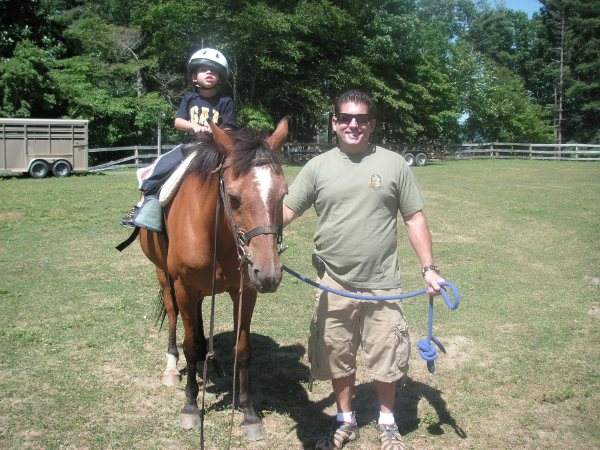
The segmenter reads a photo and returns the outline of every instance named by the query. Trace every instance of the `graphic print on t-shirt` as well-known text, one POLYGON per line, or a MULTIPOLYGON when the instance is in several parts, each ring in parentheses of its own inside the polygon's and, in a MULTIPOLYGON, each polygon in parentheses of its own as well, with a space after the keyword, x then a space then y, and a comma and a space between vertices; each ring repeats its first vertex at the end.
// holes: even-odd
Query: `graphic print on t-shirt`
MULTIPOLYGON (((190 120, 193 124, 204 125, 208 125, 208 120, 211 109, 204 107, 192 106, 189 111, 190 116, 190 120)), ((219 121, 219 112, 213 108, 212 113, 212 120, 216 125, 219 121)))

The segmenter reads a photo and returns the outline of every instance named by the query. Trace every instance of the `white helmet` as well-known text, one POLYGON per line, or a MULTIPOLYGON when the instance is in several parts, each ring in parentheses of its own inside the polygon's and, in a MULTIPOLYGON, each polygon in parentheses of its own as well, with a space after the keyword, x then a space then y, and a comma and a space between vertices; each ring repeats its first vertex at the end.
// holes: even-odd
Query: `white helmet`
POLYGON ((190 58, 188 62, 188 72, 191 73, 199 66, 208 66, 220 73, 222 79, 226 78, 228 74, 228 62, 224 55, 218 50, 211 48, 202 48, 194 53, 190 58))

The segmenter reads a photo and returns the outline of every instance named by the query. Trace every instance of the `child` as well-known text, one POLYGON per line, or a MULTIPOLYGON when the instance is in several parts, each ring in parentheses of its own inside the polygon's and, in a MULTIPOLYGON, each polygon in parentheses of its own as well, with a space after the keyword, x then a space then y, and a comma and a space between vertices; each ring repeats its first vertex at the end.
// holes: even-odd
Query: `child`
MULTIPOLYGON (((191 76, 194 89, 185 93, 176 115, 175 124, 176 128, 191 135, 211 132, 208 122, 209 117, 216 124, 222 127, 235 127, 235 114, 233 100, 227 96, 223 96, 218 93, 219 84, 227 79, 228 71, 228 64, 226 59, 220 51, 209 48, 204 48, 195 52, 188 61, 188 72, 191 76)), ((151 166, 138 170, 138 181, 142 196, 140 200, 121 220, 122 225, 128 227, 140 226, 159 232, 162 217, 156 217, 156 213, 143 213, 146 196, 155 196, 162 185, 185 158, 182 149, 182 144, 158 158, 151 166)))

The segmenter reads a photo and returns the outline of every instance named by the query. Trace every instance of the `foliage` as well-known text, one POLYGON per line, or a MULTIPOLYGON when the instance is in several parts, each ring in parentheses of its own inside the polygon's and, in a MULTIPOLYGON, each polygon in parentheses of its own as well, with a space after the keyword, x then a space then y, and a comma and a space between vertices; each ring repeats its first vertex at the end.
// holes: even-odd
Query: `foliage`
POLYGON ((461 109, 467 117, 463 129, 465 139, 479 141, 518 142, 550 142, 552 134, 552 130, 548 122, 543 120, 544 114, 541 107, 534 103, 524 88, 522 81, 513 73, 506 68, 494 63, 475 51, 468 44, 457 47, 454 59, 456 77, 459 81, 460 101, 461 109))
POLYGON ((260 131, 273 129, 274 124, 272 118, 263 108, 259 107, 246 106, 239 111, 238 121, 241 126, 260 131))
MULTIPOLYGON (((559 48, 561 44, 560 36, 561 22, 564 18, 564 63, 565 67, 564 76, 564 116, 563 133, 567 140, 576 140, 587 142, 600 142, 600 130, 597 125, 600 112, 600 83, 598 83, 598 75, 600 68, 600 4, 596 2, 591 2, 579 0, 545 0, 541 15, 547 38, 555 48, 559 48)), ((556 74, 558 79, 558 67, 554 64, 556 74)), ((554 53, 554 60, 558 59, 558 53, 554 53)))
POLYGON ((229 59, 231 76, 224 92, 233 96, 242 122, 262 126, 285 115, 292 115, 292 133, 296 139, 309 140, 323 133, 324 119, 331 112, 334 98, 349 87, 370 91, 379 106, 377 139, 387 142, 409 143, 428 142, 444 144, 471 137, 487 140, 500 138, 550 139, 548 132, 558 79, 556 48, 559 44, 556 25, 563 11, 566 20, 564 130, 565 139, 592 141, 599 139, 595 121, 600 103, 596 78, 600 58, 597 3, 578 0, 544 0, 542 12, 529 20, 525 14, 471 0, 381 0, 332 2, 327 0, 209 2, 193 0, 34 0, 27 2, 3 1, 0 38, 1 113, 10 116, 83 117, 91 120, 92 146, 154 141, 157 118, 167 126, 163 135, 175 138, 171 119, 184 91, 189 88, 185 65, 190 54, 201 46, 215 46, 224 52, 229 59), (10 21, 8 15, 17 10, 17 20, 10 21), (469 113, 469 121, 458 122, 469 113))
POLYGON ((36 46, 29 40, 22 40, 16 46, 12 58, 0 61, 0 115, 7 117, 30 117, 33 113, 45 117, 50 117, 58 113, 59 96, 48 75, 55 63, 47 52, 36 46))

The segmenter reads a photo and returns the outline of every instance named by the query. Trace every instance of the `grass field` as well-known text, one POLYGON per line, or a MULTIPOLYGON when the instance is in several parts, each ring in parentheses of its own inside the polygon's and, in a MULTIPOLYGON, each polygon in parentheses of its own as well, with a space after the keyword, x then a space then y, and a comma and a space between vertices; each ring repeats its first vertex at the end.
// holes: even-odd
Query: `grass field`
MULTIPOLYGON (((414 170, 427 199, 427 212, 435 243, 436 260, 446 277, 459 285, 463 298, 460 310, 449 312, 438 302, 435 330, 450 353, 439 358, 436 375, 430 376, 416 352, 412 356, 410 378, 400 385, 396 415, 408 442, 416 449, 491 449, 518 448, 587 449, 600 447, 600 164, 517 161, 465 161, 440 163, 414 170)), ((154 322, 157 288, 152 267, 135 244, 120 255, 113 247, 128 235, 117 220, 137 198, 133 171, 61 179, 0 178, 0 449, 101 449, 178 449, 198 447, 198 431, 185 432, 179 428, 179 410, 184 402, 183 382, 177 389, 160 386, 167 335, 154 322)), ((260 296, 253 323, 254 360, 252 372, 268 440, 249 444, 236 425, 231 448, 303 448, 330 426, 326 419, 335 412, 328 382, 316 383, 310 393, 305 347, 311 311, 312 290, 286 275, 277 294, 260 296)), ((230 378, 211 380, 206 428, 208 448, 225 447, 230 413, 230 378)), ((285 234, 289 248, 282 259, 290 266, 311 275, 310 258, 314 216, 311 212, 292 224, 285 234)), ((361 369, 355 403, 361 427, 361 439, 347 449, 378 448, 372 423, 378 415, 370 383, 361 369)), ((231 303, 225 296, 218 298, 217 347, 221 362, 230 369, 231 303)), ((421 287, 418 265, 401 230, 404 287, 409 290, 421 287)), ((423 298, 405 303, 414 342, 425 333, 426 305, 423 298)), ((292 180, 299 168, 287 167, 287 179, 292 180)))

